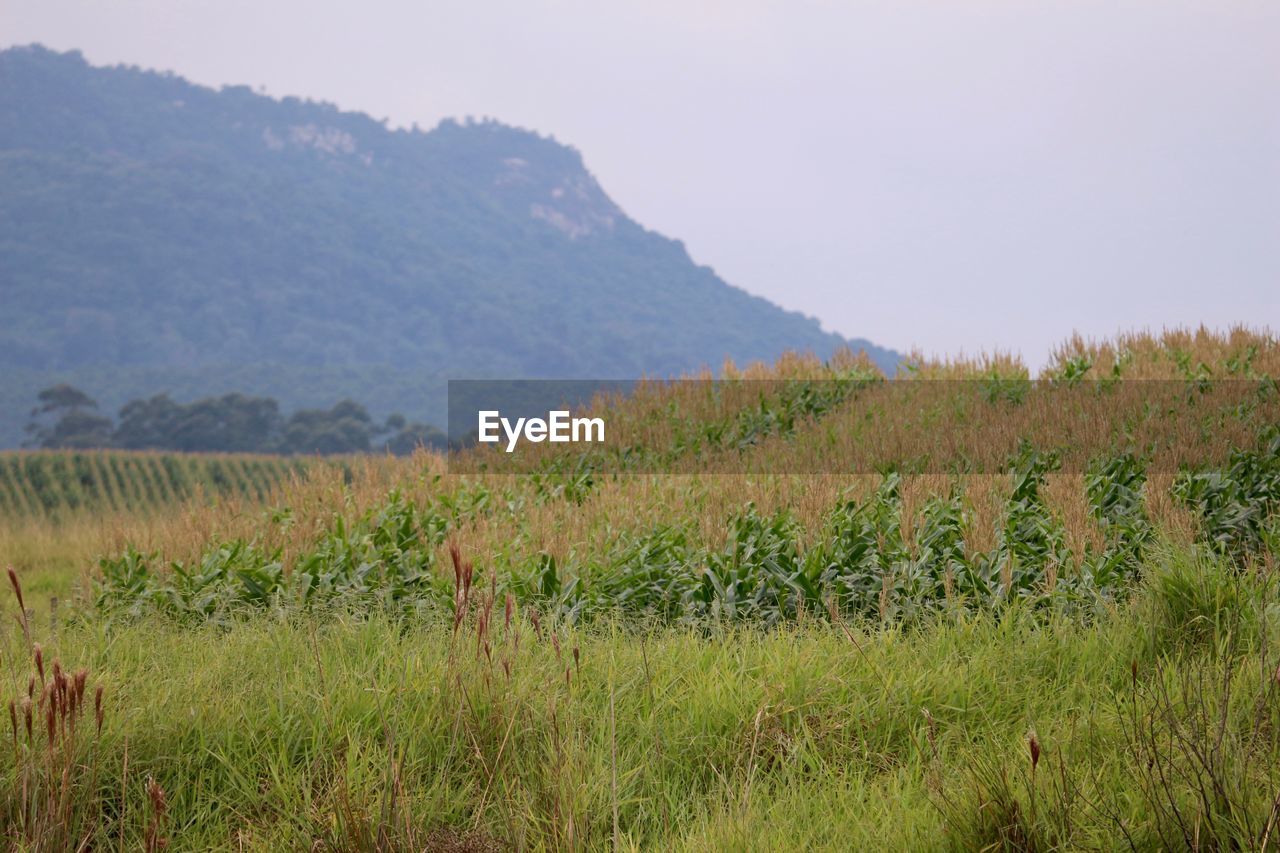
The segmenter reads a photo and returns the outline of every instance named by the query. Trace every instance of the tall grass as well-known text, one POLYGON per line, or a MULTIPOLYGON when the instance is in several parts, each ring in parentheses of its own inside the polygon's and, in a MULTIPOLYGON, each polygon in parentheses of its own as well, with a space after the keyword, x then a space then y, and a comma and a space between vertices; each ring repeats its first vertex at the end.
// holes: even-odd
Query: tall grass
MULTIPOLYGON (((1182 835, 1168 803, 1178 803, 1183 824, 1202 827, 1200 849, 1257 848, 1280 784, 1274 737, 1274 663, 1267 612, 1275 595, 1263 581, 1239 581, 1231 563, 1207 553, 1162 552, 1139 594, 1111 615, 1085 622, 1014 607, 1001 614, 941 617, 915 627, 803 620, 788 627, 699 629, 602 622, 579 629, 512 605, 478 572, 462 595, 464 616, 405 621, 381 615, 267 616, 199 629, 152 618, 124 626, 78 621, 51 637, 31 623, 45 659, 76 660, 99 676, 112 705, 98 743, 100 767, 111 768, 111 784, 76 778, 76 795, 102 815, 96 838, 142 845, 157 817, 147 778, 166 793, 164 827, 189 847, 416 849, 451 838, 459 844, 592 849, 615 844, 622 847, 675 848, 862 846, 1047 849, 1159 848, 1182 835), (1231 783, 1225 799, 1204 804, 1193 764, 1200 748, 1213 753, 1213 778, 1231 783), (1160 783, 1150 760, 1183 769, 1160 783), (1033 772, 1028 737, 1032 731, 1042 751, 1033 772), (1223 701, 1223 674, 1230 674, 1232 694, 1223 701)), ((6 643, 6 683, 26 690, 21 633, 6 643)))

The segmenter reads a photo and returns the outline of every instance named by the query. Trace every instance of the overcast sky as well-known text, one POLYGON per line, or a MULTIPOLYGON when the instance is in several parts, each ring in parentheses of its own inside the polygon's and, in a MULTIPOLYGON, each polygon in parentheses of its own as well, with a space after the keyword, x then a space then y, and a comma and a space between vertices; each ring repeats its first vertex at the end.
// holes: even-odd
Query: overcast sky
POLYGON ((612 198, 642 224, 684 241, 694 257, 740 287, 820 318, 826 328, 899 348, 951 353, 996 348, 1022 352, 1034 366, 1073 329, 1095 337, 1135 328, 1244 322, 1280 330, 1280 1, 887 0, 883 2, 611 0, 360 0, 0 0, 0 43, 80 49, 94 63, 127 63, 170 70, 204 84, 245 83, 276 95, 310 96, 402 124, 432 125, 445 116, 487 116, 550 134, 577 147, 612 198))

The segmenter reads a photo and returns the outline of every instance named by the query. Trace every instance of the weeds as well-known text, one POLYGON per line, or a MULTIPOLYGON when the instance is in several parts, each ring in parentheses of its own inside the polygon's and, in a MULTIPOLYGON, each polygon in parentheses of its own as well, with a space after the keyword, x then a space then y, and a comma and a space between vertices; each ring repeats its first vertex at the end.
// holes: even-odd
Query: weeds
POLYGON ((11 845, 39 849, 82 849, 89 845, 101 819, 101 803, 96 796, 105 708, 103 687, 99 684, 90 691, 89 670, 64 671, 60 660, 54 659, 47 668, 41 644, 32 642, 21 585, 12 568, 8 575, 19 606, 19 620, 28 648, 31 669, 27 679, 25 695, 8 700, 13 766, 7 780, 9 788, 0 807, 7 840, 11 845))

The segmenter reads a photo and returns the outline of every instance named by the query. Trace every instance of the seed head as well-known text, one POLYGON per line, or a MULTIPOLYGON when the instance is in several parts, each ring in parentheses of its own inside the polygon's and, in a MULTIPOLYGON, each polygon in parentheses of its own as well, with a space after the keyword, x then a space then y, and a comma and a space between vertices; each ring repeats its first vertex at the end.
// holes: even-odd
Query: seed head
POLYGON ((58 699, 65 704, 66 694, 66 680, 61 667, 60 661, 55 658, 53 665, 53 683, 55 692, 58 696, 58 699))
POLYGON ((455 588, 460 589, 462 585, 462 563, 460 549, 456 541, 449 542, 449 553, 455 576, 455 588))
POLYGON ((154 778, 149 776, 146 789, 156 815, 161 818, 167 811, 167 799, 164 791, 154 778))
POLYGON ((8 576, 17 598, 19 606, 24 614, 26 609, 23 595, 20 583, 18 577, 14 568, 11 565, 8 569, 8 576))
POLYGON ((84 696, 87 683, 88 671, 84 668, 80 668, 75 674, 72 683, 72 710, 78 713, 82 712, 84 701, 84 696))
POLYGON ((922 713, 927 722, 926 737, 932 750, 935 755, 937 754, 936 727, 936 720, 927 708, 922 708, 922 713))
POLYGON ((1039 762, 1041 751, 1041 746, 1034 731, 1029 734, 1028 743, 1031 758, 1032 772, 1034 772, 1039 762))

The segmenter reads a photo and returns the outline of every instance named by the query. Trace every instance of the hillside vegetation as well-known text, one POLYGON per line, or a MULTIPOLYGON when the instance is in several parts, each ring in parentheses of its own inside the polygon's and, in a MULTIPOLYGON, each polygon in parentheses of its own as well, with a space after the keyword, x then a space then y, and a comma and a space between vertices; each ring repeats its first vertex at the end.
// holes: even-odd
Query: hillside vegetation
POLYGON ((78 574, 69 559, 63 596, 78 588, 76 619, 55 624, 37 603, 6 640, 15 747, 0 753, 7 830, 14 846, 68 847, 67 840, 222 849, 444 850, 537 849, 1275 849, 1280 818, 1280 659, 1276 562, 1280 546, 1280 344, 1267 333, 1199 331, 1066 344, 1037 381, 1012 360, 915 364, 902 382, 887 383, 864 358, 786 359, 711 383, 653 384, 607 406, 624 444, 540 450, 522 473, 481 470, 474 456, 366 460, 348 472, 319 465, 259 503, 190 506, 84 537, 80 553, 103 552, 95 571, 78 574))
MULTIPOLYGON (((428 423, 444 423, 444 377, 632 377, 671 374, 732 360, 773 359, 788 349, 828 356, 846 342, 809 319, 747 294, 692 261, 682 244, 642 228, 614 203, 587 170, 578 152, 546 137, 499 124, 446 122, 431 131, 394 130, 365 115, 295 98, 271 99, 242 86, 206 89, 169 74, 89 66, 81 56, 28 47, 0 52, 0 281, 7 309, 0 323, 0 414, 0 447, 19 443, 22 413, 40 389, 63 381, 91 391, 109 412, 130 399, 168 392, 179 402, 232 391, 277 398, 286 410, 327 406, 343 396, 361 401, 380 419, 394 411, 428 423)), ((896 356, 861 340, 852 342, 888 369, 896 356)))

